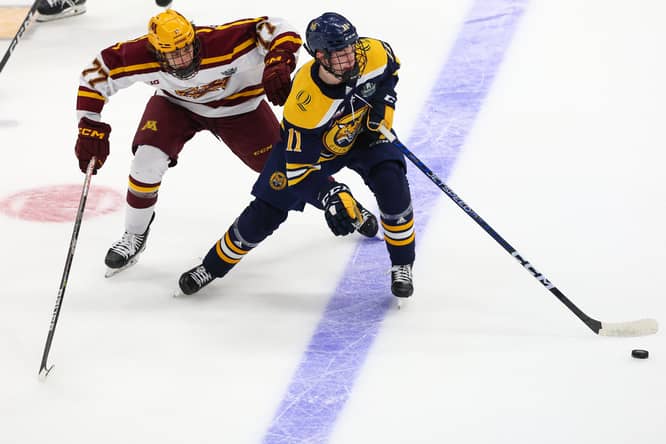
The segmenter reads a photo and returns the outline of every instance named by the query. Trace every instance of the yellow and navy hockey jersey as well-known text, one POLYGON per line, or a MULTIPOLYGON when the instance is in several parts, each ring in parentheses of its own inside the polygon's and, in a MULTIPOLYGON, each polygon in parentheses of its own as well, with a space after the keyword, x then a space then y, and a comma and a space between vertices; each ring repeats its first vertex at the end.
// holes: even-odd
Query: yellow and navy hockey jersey
POLYGON ((366 120, 370 107, 388 107, 386 112, 392 113, 395 105, 395 86, 398 80, 397 72, 401 64, 387 43, 372 38, 362 38, 360 43, 365 46, 367 59, 354 85, 343 84, 332 86, 321 81, 318 75, 319 64, 313 60, 304 65, 295 75, 291 93, 285 105, 282 124, 282 140, 279 147, 284 153, 287 186, 299 189, 309 196, 324 188, 332 171, 326 164, 345 155, 353 148, 358 137, 366 128, 366 120))

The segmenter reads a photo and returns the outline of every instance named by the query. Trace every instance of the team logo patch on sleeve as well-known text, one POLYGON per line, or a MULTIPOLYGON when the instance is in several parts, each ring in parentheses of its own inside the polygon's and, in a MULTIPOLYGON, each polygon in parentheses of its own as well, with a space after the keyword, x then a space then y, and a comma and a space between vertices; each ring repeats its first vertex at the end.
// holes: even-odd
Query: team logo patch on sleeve
POLYGON ((271 176, 269 182, 271 188, 277 191, 280 191, 286 188, 287 183, 287 179, 285 174, 280 171, 275 171, 271 176))

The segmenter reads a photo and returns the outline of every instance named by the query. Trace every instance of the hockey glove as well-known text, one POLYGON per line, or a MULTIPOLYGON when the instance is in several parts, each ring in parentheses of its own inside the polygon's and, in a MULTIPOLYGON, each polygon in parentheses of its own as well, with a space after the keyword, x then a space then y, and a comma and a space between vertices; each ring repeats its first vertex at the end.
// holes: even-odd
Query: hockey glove
POLYGON ((262 78, 262 85, 269 101, 276 106, 283 106, 291 90, 291 73, 294 69, 295 65, 295 59, 293 54, 285 51, 279 51, 275 50, 268 53, 264 59, 265 65, 262 78))
POLYGON ((326 222, 333 233, 337 236, 342 236, 347 235, 355 231, 356 227, 362 223, 362 216, 355 200, 350 190, 345 184, 336 183, 326 192, 320 193, 319 198, 324 208, 326 222))
POLYGON ((378 104, 371 108, 368 114, 366 126, 370 131, 377 132, 379 131, 379 127, 382 126, 389 130, 392 128, 394 109, 390 106, 383 104, 378 104))
POLYGON ((79 133, 75 148, 75 153, 78 160, 81 171, 85 173, 89 162, 92 157, 96 157, 96 162, 93 174, 96 174, 98 169, 102 167, 109 153, 109 137, 111 130, 110 125, 83 117, 79 123, 79 133))
POLYGON ((372 106, 368 112, 366 126, 370 131, 379 132, 379 127, 383 125, 386 129, 390 130, 392 128, 394 109, 397 99, 394 91, 391 88, 390 90, 377 93, 373 98, 372 106))

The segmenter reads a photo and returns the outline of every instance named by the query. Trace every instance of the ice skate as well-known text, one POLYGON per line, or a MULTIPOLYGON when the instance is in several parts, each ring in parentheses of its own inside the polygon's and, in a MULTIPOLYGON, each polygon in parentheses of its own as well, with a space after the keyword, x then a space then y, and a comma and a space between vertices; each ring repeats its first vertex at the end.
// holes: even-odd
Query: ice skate
POLYGON ((182 274, 179 280, 179 288, 180 292, 176 292, 173 296, 192 295, 213 281, 216 277, 209 273, 203 265, 199 265, 182 274))
POLYGON ((108 251, 105 258, 105 263, 108 267, 104 277, 110 277, 134 265, 138 262, 138 258, 141 252, 145 250, 150 227, 155 216, 153 215, 147 229, 143 234, 136 234, 125 232, 120 240, 115 242, 108 251))
POLYGON ((86 12, 86 5, 85 7, 86 0, 43 0, 38 8, 38 13, 36 17, 36 21, 41 22, 46 22, 73 16, 82 14, 86 12))
POLYGON ((390 272, 391 274, 391 290, 394 296, 404 299, 410 297, 413 293, 412 270, 412 264, 407 264, 405 265, 393 265, 390 272))

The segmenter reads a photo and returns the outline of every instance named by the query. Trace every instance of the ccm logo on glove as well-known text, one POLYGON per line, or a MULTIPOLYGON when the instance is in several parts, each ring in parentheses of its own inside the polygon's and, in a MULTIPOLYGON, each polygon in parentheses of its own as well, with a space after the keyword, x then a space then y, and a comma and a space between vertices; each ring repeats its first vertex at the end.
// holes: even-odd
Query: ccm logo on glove
POLYGON ((85 172, 89 162, 92 157, 96 158, 95 167, 92 174, 96 174, 97 170, 102 167, 109 153, 109 135, 111 131, 110 125, 84 117, 80 120, 78 131, 79 132, 75 148, 75 153, 78 160, 81 171, 85 172))

